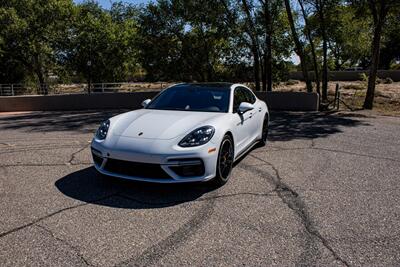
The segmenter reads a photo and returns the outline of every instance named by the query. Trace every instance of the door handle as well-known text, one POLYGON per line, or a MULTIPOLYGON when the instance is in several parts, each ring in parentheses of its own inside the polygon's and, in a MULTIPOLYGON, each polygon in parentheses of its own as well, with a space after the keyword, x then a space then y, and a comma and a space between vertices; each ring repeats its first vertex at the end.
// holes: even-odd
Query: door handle
POLYGON ((252 115, 254 114, 250 113, 249 116, 249 118, 252 118, 252 115))
POLYGON ((262 108, 259 108, 259 112, 263 111, 262 110, 262 108))

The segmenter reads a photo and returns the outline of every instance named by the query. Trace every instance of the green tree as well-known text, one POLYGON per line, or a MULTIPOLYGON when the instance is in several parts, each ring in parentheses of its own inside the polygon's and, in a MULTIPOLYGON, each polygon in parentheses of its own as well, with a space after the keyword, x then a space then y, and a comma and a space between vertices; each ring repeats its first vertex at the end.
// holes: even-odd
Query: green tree
POLYGON ((382 42, 382 47, 380 53, 380 58, 379 67, 382 69, 390 69, 395 60, 400 60, 400 9, 398 9, 398 12, 393 12, 388 15, 387 22, 386 24, 382 42))
POLYGON ((68 52, 65 56, 71 70, 75 71, 78 76, 85 77, 87 81, 92 80, 95 82, 107 82, 125 80, 131 76, 138 69, 135 44, 137 28, 136 21, 136 10, 133 6, 116 3, 112 6, 110 11, 103 10, 96 2, 88 1, 75 7, 75 20, 70 32, 70 40, 68 52))
POLYGON ((335 70, 341 70, 346 65, 351 67, 361 63, 370 53, 370 45, 372 38, 371 39, 370 27, 371 21, 368 16, 359 16, 353 6, 349 5, 337 5, 332 7, 331 8, 331 12, 335 15, 331 15, 327 26, 329 34, 329 43, 330 53, 333 58, 335 70))
POLYGON ((238 62, 247 62, 252 65, 255 84, 255 90, 272 90, 272 80, 284 77, 286 70, 286 63, 284 59, 290 57, 292 47, 287 33, 288 23, 282 0, 270 0, 266 1, 262 0, 257 1, 253 0, 232 1, 220 0, 225 8, 224 15, 226 19, 226 24, 232 31, 235 42, 230 42, 230 46, 232 50, 242 52, 236 54, 238 62), (262 87, 259 85, 262 81, 262 87))
POLYGON ((147 78, 153 80, 164 79, 210 81, 217 79, 224 60, 223 54, 227 47, 227 30, 224 26, 222 19, 218 15, 221 10, 221 5, 215 2, 205 1, 160 0, 156 3, 150 3, 141 13, 139 17, 139 37, 137 43, 140 52, 139 55, 140 61, 147 74, 147 78))
POLYGON ((295 44, 295 51, 298 56, 299 56, 300 60, 301 69, 303 74, 303 77, 306 83, 306 87, 308 92, 312 92, 312 86, 311 79, 309 78, 307 66, 308 64, 308 58, 305 52, 304 48, 304 44, 299 37, 299 35, 296 29, 295 22, 294 18, 293 17, 292 9, 289 0, 284 1, 288 18, 293 41, 295 44))
POLYGON ((0 47, 0 51, 2 59, 6 58, 15 64, 22 65, 26 68, 27 72, 36 77, 39 87, 44 94, 47 94, 47 82, 48 70, 52 68, 56 63, 58 55, 63 52, 64 39, 71 21, 72 4, 72 0, 10 0, 1 2, 0 11, 0 34, 1 38, 0 47))
POLYGON ((319 95, 321 95, 320 84, 321 80, 319 66, 316 51, 315 43, 314 39, 312 35, 312 27, 309 21, 309 15, 307 11, 306 12, 305 4, 306 4, 304 0, 298 0, 303 18, 304 22, 304 28, 305 36, 306 36, 309 43, 310 48, 312 57, 313 67, 315 76, 316 90, 319 95))
POLYGON ((360 10, 365 12, 368 11, 371 16, 373 21, 372 26, 373 37, 371 45, 371 55, 368 84, 367 92, 363 106, 366 109, 372 109, 373 105, 375 90, 375 85, 380 55, 381 39, 384 25, 385 25, 388 14, 393 11, 398 11, 399 7, 399 2, 396 0, 354 0, 353 3, 360 10))

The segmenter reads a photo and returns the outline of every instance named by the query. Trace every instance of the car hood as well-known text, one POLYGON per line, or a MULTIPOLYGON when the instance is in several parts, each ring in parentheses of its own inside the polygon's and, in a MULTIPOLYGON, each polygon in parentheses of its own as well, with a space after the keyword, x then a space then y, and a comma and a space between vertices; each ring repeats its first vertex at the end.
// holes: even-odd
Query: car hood
POLYGON ((224 114, 225 113, 201 112, 179 111, 156 110, 150 109, 143 109, 118 115, 115 120, 111 120, 111 131, 114 136, 121 136, 134 138, 155 139, 172 139, 189 133, 190 131, 202 126, 209 125, 213 119, 224 114))

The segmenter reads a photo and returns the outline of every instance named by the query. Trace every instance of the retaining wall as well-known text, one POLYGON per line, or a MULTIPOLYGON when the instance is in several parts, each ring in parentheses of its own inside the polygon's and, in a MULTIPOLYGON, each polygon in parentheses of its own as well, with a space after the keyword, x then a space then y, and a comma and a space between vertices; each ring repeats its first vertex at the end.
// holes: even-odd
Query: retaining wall
MULTIPOLYGON (((45 111, 68 110, 108 109, 136 109, 141 108, 141 104, 143 100, 154 97, 159 92, 137 92, 133 93, 97 93, 89 95, 85 94, 56 95, 42 96, 26 96, 0 97, 0 111, 4 112, 17 111, 45 111)), ((318 95, 315 93, 291 92, 256 92, 257 96, 266 102, 271 110, 314 111, 318 109, 318 95)))

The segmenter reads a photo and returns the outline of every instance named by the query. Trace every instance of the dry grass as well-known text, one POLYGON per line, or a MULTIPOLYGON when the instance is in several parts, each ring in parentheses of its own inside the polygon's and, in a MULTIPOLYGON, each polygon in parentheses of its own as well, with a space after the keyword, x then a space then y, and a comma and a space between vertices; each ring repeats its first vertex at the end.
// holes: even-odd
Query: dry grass
MULTIPOLYGON (((103 85, 101 84, 92 84, 92 90, 96 92, 102 92, 104 89, 104 92, 137 92, 154 91, 158 91, 172 84, 173 83, 147 83, 142 82, 138 83, 108 83, 103 85)), ((66 94, 83 93, 87 93, 87 84, 58 84, 50 87, 50 94, 66 94)))
MULTIPOLYGON (((376 85, 374 104, 374 111, 380 114, 389 115, 400 116, 400 82, 394 82, 390 84, 381 83, 376 85)), ((353 109, 361 109, 364 101, 367 86, 365 82, 359 81, 350 82, 344 81, 340 81, 338 82, 330 82, 329 84, 328 91, 329 99, 333 99, 336 85, 338 83, 340 87, 341 99, 353 109)), ((292 85, 282 84, 274 86, 274 90, 279 91, 306 91, 305 82, 300 82, 292 85)))

